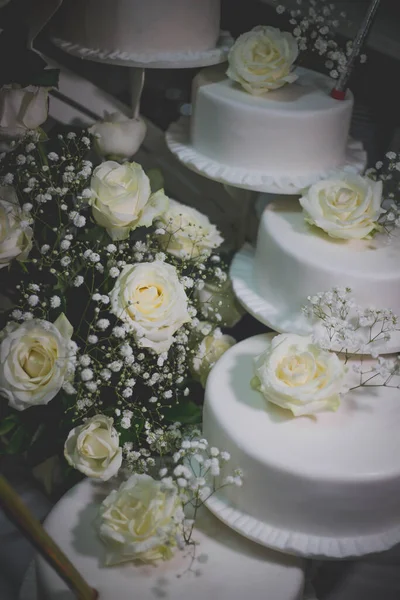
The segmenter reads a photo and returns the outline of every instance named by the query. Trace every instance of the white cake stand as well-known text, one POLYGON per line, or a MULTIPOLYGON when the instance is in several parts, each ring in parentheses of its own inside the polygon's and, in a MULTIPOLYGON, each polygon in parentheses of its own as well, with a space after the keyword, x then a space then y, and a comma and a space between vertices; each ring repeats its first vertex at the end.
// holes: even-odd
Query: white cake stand
POLYGON ((83 47, 82 45, 64 40, 58 37, 52 37, 51 39, 54 44, 69 54, 84 59, 111 65, 138 68, 179 69, 202 67, 219 64, 226 61, 229 50, 233 43, 233 39, 228 32, 222 31, 215 47, 211 49, 197 52, 165 53, 134 53, 122 52, 117 50, 111 51, 104 49, 83 47))
MULTIPOLYGON (((255 249, 247 243, 235 255, 230 268, 230 275, 235 295, 246 310, 256 319, 271 329, 280 333, 288 332, 303 335, 310 335, 313 330, 313 324, 300 310, 296 313, 284 313, 273 297, 266 299, 260 294, 254 274, 255 249)), ((375 344, 374 349, 380 354, 392 354, 400 352, 400 330, 393 333, 389 343, 375 344)), ((335 349, 340 352, 340 347, 335 349)))
POLYGON ((197 151, 191 143, 190 134, 190 117, 181 117, 178 121, 172 124, 166 132, 166 141, 170 150, 185 166, 203 176, 229 186, 232 186, 247 190, 272 194, 296 195, 320 179, 332 177, 339 172, 345 171, 355 173, 361 173, 366 167, 367 156, 362 143, 349 138, 346 151, 345 162, 337 168, 314 173, 306 176, 283 176, 261 171, 237 168, 219 162, 197 151))

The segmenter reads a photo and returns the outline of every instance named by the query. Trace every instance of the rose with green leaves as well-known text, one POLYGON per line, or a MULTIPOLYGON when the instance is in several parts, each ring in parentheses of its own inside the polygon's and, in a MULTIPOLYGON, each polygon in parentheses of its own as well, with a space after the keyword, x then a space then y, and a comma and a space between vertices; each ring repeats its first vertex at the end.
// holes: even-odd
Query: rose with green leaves
POLYGON ((94 170, 91 181, 91 196, 90 201, 93 217, 97 224, 104 228, 113 240, 124 240, 128 238, 131 232, 139 227, 150 227, 154 219, 164 212, 168 206, 168 199, 162 189, 153 194, 151 190, 149 179, 140 164, 133 162, 127 162, 120 164, 114 161, 105 161, 94 170))

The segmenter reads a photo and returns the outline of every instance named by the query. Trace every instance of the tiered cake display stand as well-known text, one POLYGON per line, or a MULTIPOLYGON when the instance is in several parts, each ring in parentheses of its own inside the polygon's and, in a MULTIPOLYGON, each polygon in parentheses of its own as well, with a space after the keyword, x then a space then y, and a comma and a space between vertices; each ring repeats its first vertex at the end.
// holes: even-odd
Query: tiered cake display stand
MULTIPOLYGON (((290 321, 282 322, 277 308, 268 304, 258 292, 253 276, 254 250, 250 245, 244 244, 246 236, 246 222, 251 211, 262 193, 266 202, 276 198, 280 195, 299 195, 304 188, 325 177, 334 175, 339 169, 335 169, 329 172, 317 173, 307 179, 291 177, 290 173, 285 177, 276 178, 273 173, 242 171, 238 169, 233 169, 197 152, 190 142, 190 120, 185 117, 170 126, 166 134, 166 142, 173 155, 186 167, 207 178, 223 184, 226 190, 235 198, 242 201, 243 211, 238 217, 242 224, 236 245, 237 249, 230 272, 234 290, 240 302, 249 313, 264 325, 278 332, 289 331, 304 334, 309 333, 311 326, 302 315, 295 315, 290 321)), ((146 68, 189 68, 210 66, 225 62, 232 42, 230 36, 222 32, 216 48, 205 52, 174 55, 137 55, 105 52, 97 49, 88 49, 53 37, 53 43, 70 54, 84 59, 111 65, 125 66, 130 69, 131 84, 132 111, 134 116, 138 115, 146 68)), ((361 173, 366 165, 366 156, 362 144, 349 139, 344 164, 339 167, 353 173, 361 173)), ((233 528, 231 523, 226 523, 245 537, 252 538, 262 545, 275 547, 269 542, 264 544, 261 537, 250 536, 238 519, 233 528)), ((389 351, 394 352, 400 350, 400 338, 389 351)), ((222 521, 217 507, 208 506, 222 521)), ((337 557, 341 554, 337 552, 330 556, 337 557)), ((291 553, 296 554, 296 549, 292 548, 291 553)), ((325 558, 329 558, 329 553, 325 553, 325 558)))

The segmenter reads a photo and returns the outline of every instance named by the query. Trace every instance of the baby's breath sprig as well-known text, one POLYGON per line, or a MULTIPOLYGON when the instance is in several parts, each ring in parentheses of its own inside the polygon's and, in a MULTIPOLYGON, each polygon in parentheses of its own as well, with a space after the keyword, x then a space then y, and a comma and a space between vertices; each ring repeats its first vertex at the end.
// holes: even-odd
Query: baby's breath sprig
POLYGON ((321 327, 317 327, 314 331, 313 338, 315 343, 323 349, 344 353, 346 363, 352 358, 354 363, 353 369, 359 376, 359 383, 349 389, 355 389, 362 386, 399 387, 397 383, 393 384, 393 379, 400 374, 400 357, 387 359, 379 355, 378 345, 386 344, 390 341, 392 333, 400 330, 399 318, 390 310, 384 309, 362 308, 357 305, 351 295, 351 288, 334 288, 327 292, 317 294, 308 298, 309 304, 303 308, 303 313, 321 327), (373 365, 363 368, 366 354, 375 359, 373 365))
MULTIPOLYGON (((328 71, 331 78, 337 79, 346 68, 347 61, 352 51, 352 41, 348 41, 344 46, 340 46, 336 39, 341 19, 346 19, 346 13, 338 9, 335 4, 321 0, 296 0, 297 8, 290 9, 279 3, 275 11, 281 15, 286 14, 289 18, 289 23, 292 27, 292 34, 296 38, 300 51, 310 51, 324 59, 324 66, 328 71)), ((359 59, 361 63, 366 63, 366 55, 362 54, 359 59)))
MULTIPOLYGON (((192 538, 198 512, 212 495, 225 487, 233 485, 239 487, 243 486, 243 471, 239 468, 233 469, 231 473, 227 474, 228 463, 231 459, 230 454, 215 447, 210 446, 207 440, 203 438, 201 432, 195 428, 184 434, 181 439, 177 438, 177 449, 172 458, 172 464, 168 464, 160 470, 159 475, 164 485, 169 486, 177 486, 180 491, 180 498, 183 504, 185 516, 178 542, 179 547, 191 546, 193 550, 192 565, 195 557, 196 542, 192 538)), ((179 424, 174 425, 179 429, 179 424)))
POLYGON ((385 232, 390 235, 396 228, 400 227, 400 153, 392 151, 388 151, 383 160, 379 161, 371 168, 366 171, 366 175, 375 181, 380 179, 383 183, 384 197, 382 207, 383 211, 379 221, 380 225, 385 232))

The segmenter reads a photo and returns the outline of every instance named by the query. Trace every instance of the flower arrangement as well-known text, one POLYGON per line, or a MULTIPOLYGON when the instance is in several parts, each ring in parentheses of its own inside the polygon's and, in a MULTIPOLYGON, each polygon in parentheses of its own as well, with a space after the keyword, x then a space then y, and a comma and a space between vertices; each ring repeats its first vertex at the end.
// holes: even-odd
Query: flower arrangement
POLYGON ((81 473, 104 481, 116 475, 121 468, 140 474, 152 469, 159 457, 170 453, 176 440, 175 422, 194 424, 201 419, 201 398, 199 382, 205 384, 209 369, 233 342, 219 328, 233 325, 240 317, 227 276, 226 264, 217 250, 223 241, 216 227, 202 214, 167 197, 160 184, 160 173, 145 172, 138 163, 106 161, 95 167, 89 159, 94 138, 86 131, 65 133, 43 143, 35 131, 13 144, 11 151, 0 156, 0 269, 7 278, 7 292, 13 308, 3 313, 0 337, 0 440, 2 453, 24 453, 34 465, 57 453, 64 453, 67 463, 81 473))
MULTIPOLYGON (((288 83, 293 83, 298 77, 294 69, 296 61, 308 50, 320 57, 324 58, 324 68, 327 69, 331 78, 337 79, 346 67, 348 58, 352 51, 352 44, 350 40, 343 49, 335 39, 340 17, 345 17, 345 13, 336 14, 335 5, 317 0, 298 0, 296 9, 288 9, 280 3, 276 8, 278 15, 287 15, 289 19, 288 25, 293 31, 282 31, 278 28, 270 26, 258 26, 239 36, 230 50, 228 57, 229 66, 227 72, 228 77, 242 86, 248 93, 257 96, 279 88, 288 83)), ((365 63, 366 57, 364 53, 359 59, 365 63)))
POLYGON ((253 388, 261 392, 267 401, 291 412, 294 417, 315 415, 320 412, 337 410, 346 393, 364 386, 382 387, 400 389, 400 356, 380 356, 376 346, 390 341, 392 333, 400 330, 398 319, 391 310, 364 308, 357 305, 351 295, 351 289, 334 288, 329 291, 310 296, 303 311, 313 324, 313 334, 308 336, 289 333, 276 335, 262 354, 255 359, 255 374, 251 382, 253 388))
POLYGON ((223 468, 225 474, 230 454, 210 446, 197 429, 180 438, 179 428, 174 427, 177 436, 176 449, 171 460, 167 461, 154 475, 134 473, 116 489, 107 496, 100 507, 97 527, 99 535, 106 547, 106 564, 110 566, 119 563, 129 561, 154 562, 159 560, 172 558, 176 550, 190 549, 193 564, 196 551, 195 525, 199 510, 208 499, 218 490, 229 485, 241 486, 243 482, 243 475, 240 469, 234 469, 230 475, 220 476, 223 468))

